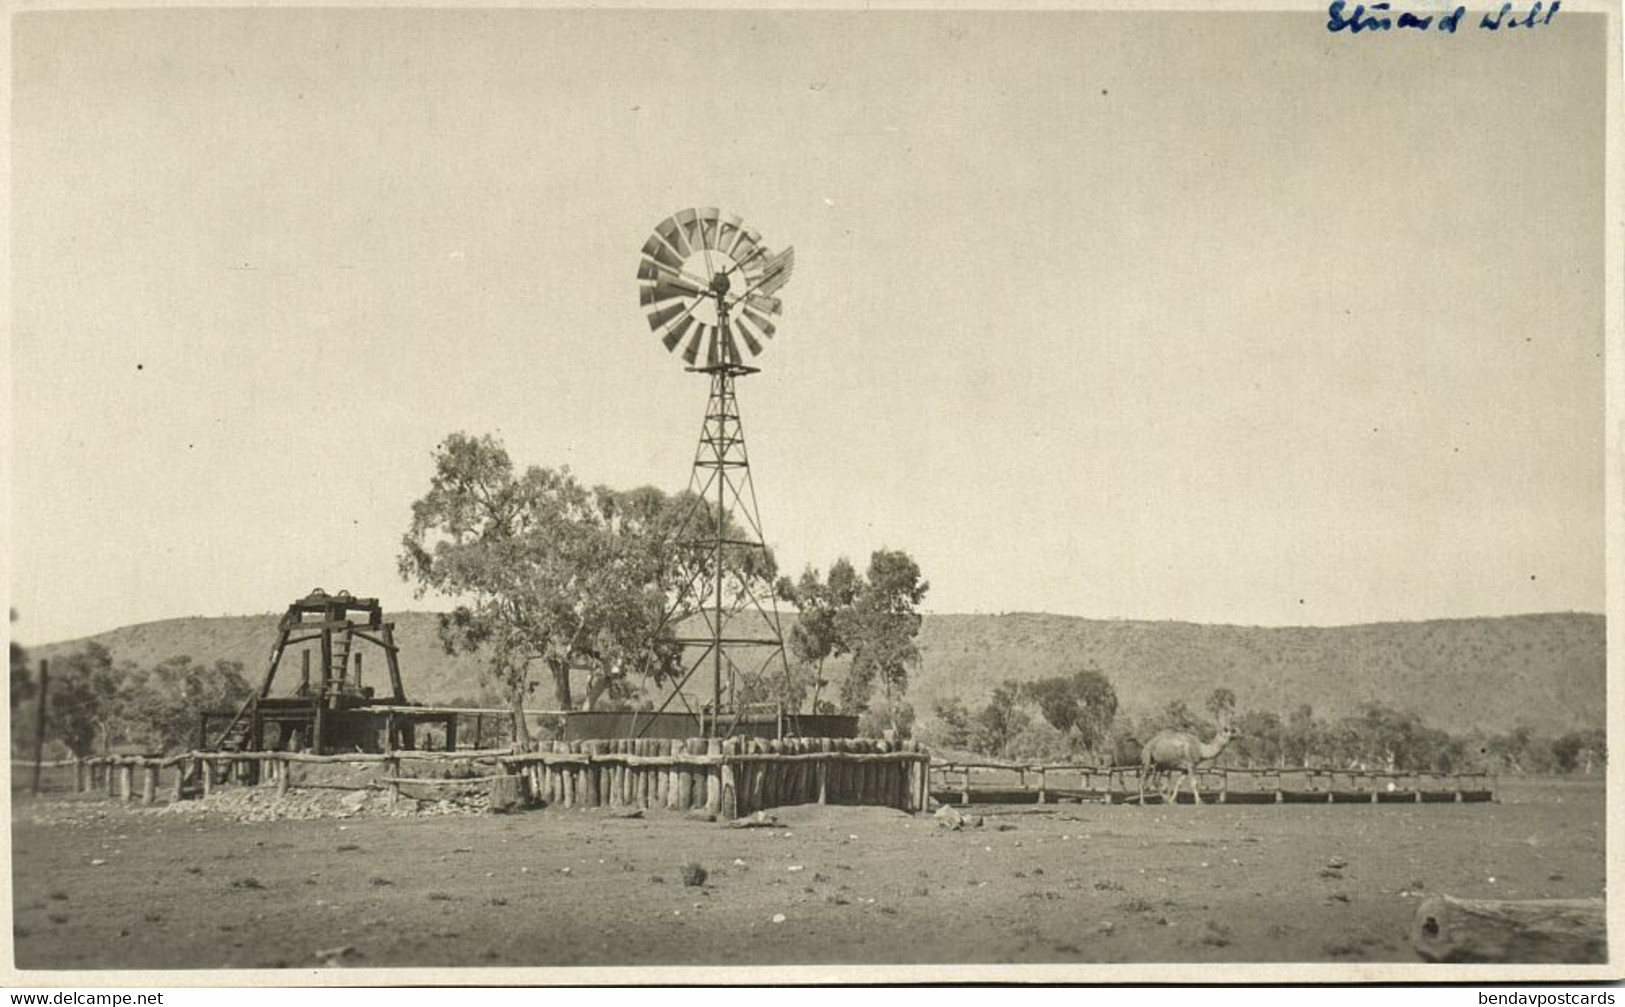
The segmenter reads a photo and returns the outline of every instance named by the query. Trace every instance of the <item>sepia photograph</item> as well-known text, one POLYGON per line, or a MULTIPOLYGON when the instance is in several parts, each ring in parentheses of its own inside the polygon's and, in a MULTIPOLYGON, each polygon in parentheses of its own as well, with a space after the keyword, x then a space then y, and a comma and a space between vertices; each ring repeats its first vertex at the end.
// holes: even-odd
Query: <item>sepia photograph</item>
POLYGON ((485 8, 39 6, 10 15, 7 513, 10 985, 243 984, 617 982, 1401 981, 1618 976, 1608 940, 1610 604, 1621 596, 1620 388, 1619 3, 1332 2, 1286 7, 485 8))

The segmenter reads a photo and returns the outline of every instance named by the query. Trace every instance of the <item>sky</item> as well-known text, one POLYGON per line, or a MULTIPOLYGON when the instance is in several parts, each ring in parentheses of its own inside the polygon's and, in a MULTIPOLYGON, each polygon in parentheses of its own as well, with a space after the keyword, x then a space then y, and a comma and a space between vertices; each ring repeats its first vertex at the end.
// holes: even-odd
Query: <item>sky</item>
POLYGON ((684 488, 708 390, 650 332, 637 303, 637 253, 655 224, 682 207, 721 206, 797 253, 778 335, 738 389, 765 533, 788 570, 900 547, 921 563, 931 612, 1043 611, 1083 616, 1298 626, 1604 608, 1604 22, 1568 12, 1522 35, 1331 36, 1323 14, 172 10, 21 14, 13 23, 10 596, 19 640, 41 643, 167 617, 274 612, 315 586, 381 598, 388 609, 444 607, 401 581, 394 566, 412 502, 428 488, 433 447, 450 432, 496 433, 519 464, 566 465, 588 484, 684 488))

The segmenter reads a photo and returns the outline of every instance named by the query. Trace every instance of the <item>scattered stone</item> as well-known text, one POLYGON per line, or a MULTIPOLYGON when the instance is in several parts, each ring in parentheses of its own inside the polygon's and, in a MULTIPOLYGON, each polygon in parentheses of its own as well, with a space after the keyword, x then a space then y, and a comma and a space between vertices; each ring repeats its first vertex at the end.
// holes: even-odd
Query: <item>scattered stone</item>
POLYGON ((1347 861, 1339 857, 1333 857, 1328 860, 1327 867, 1333 869, 1341 869, 1347 866, 1347 861))
POLYGON ((642 808, 622 809, 611 811, 611 817, 619 819, 640 819, 644 817, 644 811, 642 808))
POLYGON ((321 967, 343 967, 364 956, 352 945, 346 945, 341 947, 315 951, 313 955, 321 967))
POLYGON ((787 918, 784 914, 781 913, 773 915, 772 922, 776 924, 780 924, 785 922, 787 918))
POLYGON ((704 867, 696 862, 690 862, 685 864, 680 868, 683 884, 690 887, 699 887, 704 885, 708 877, 708 873, 704 867))
MULTIPOLYGON (((716 815, 706 811, 703 809, 693 809, 687 812, 684 817, 689 820, 709 823, 714 822, 718 819, 716 815)), ((639 811, 623 817, 642 817, 642 812, 639 811)))
POLYGON ((1205 924, 1204 931, 1200 939, 1201 943, 1212 946, 1221 947, 1227 946, 1231 943, 1232 935, 1230 928, 1209 919, 1205 924))
POLYGON ((763 811, 758 811, 751 815, 731 820, 727 826, 731 828, 777 828, 779 823, 776 817, 763 811))
POLYGON ((935 814, 934 818, 939 826, 954 831, 960 831, 965 826, 965 817, 956 809, 950 806, 942 806, 935 814))

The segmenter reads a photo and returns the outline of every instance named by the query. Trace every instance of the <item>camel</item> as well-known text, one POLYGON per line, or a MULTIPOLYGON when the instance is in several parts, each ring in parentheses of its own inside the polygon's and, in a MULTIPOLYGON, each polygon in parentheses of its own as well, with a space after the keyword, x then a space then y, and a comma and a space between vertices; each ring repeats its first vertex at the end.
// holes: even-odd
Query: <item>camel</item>
POLYGON ((1167 803, 1175 803, 1181 782, 1188 779, 1196 803, 1201 804, 1202 800, 1195 782, 1194 772, 1198 765, 1215 759, 1238 733, 1228 722, 1222 722, 1212 741, 1204 743, 1195 735, 1187 732, 1168 730, 1158 732, 1144 745, 1142 752, 1139 797, 1143 806, 1146 780, 1156 773, 1183 771, 1183 777, 1175 779, 1172 793, 1163 795, 1167 803))

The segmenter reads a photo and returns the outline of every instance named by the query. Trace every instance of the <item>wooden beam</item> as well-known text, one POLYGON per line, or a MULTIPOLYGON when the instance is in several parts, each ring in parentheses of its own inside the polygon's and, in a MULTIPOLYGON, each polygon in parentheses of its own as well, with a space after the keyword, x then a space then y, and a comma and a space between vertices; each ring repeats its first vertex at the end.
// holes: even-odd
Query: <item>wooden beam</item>
POLYGON ((1436 962, 1555 963, 1603 963, 1608 960, 1604 899, 1506 901, 1457 899, 1446 895, 1427 898, 1419 907, 1411 929, 1411 946, 1424 960, 1436 962))

